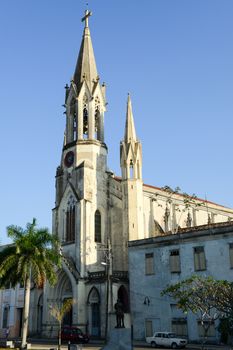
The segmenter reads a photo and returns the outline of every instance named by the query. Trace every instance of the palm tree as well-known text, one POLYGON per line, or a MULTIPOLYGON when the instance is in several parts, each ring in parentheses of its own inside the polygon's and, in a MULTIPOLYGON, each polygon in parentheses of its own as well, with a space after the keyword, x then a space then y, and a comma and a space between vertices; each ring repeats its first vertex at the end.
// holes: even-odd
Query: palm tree
POLYGON ((58 349, 60 350, 61 348, 61 336, 62 322, 65 315, 71 310, 73 303, 73 299, 67 299, 62 302, 63 303, 58 303, 54 305, 51 305, 50 310, 50 314, 57 320, 59 324, 58 337, 58 349))
POLYGON ((37 287, 42 287, 45 281, 48 280, 51 285, 56 284, 56 267, 61 266, 61 258, 58 252, 59 243, 57 239, 54 235, 50 234, 47 228, 39 229, 36 228, 36 219, 33 219, 32 223, 28 223, 25 230, 17 226, 11 226, 7 227, 8 236, 13 239, 13 244, 7 246, 4 250, 0 252, 0 287, 4 287, 4 285, 11 283, 13 288, 18 283, 23 281, 25 288, 25 296, 23 316, 21 349, 25 348, 26 346, 29 313, 30 293, 31 282, 35 283, 37 287))

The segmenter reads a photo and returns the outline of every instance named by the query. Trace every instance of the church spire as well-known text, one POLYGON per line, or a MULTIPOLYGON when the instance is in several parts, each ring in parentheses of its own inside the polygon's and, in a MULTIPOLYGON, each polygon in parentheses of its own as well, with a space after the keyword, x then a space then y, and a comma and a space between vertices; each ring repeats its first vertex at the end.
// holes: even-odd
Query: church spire
POLYGON ((132 106, 131 101, 130 94, 128 94, 127 105, 126 121, 125 128, 125 134, 124 139, 125 143, 128 143, 132 141, 136 141, 136 133, 134 124, 134 120, 132 110, 132 106))
POLYGON ((142 169, 142 149, 140 141, 137 138, 135 128, 130 95, 128 94, 125 130, 124 138, 120 146, 120 157, 122 176, 122 187, 123 221, 123 231, 128 238, 128 240, 134 240, 142 238, 144 233, 143 216, 143 192, 142 169))
POLYGON ((78 90, 79 90, 82 83, 85 79, 91 91, 94 83, 99 79, 95 59, 94 52, 91 39, 89 25, 88 20, 92 13, 86 9, 85 15, 82 19, 83 22, 85 22, 85 28, 84 26, 83 36, 80 49, 78 58, 74 75, 73 80, 76 85, 78 90))
POLYGON ((72 142, 87 140, 98 141, 104 145, 104 113, 106 110, 105 89, 105 85, 100 85, 90 33, 88 20, 92 13, 87 9, 82 20, 85 23, 82 40, 74 75, 70 85, 66 87, 65 108, 66 106, 66 143, 64 147, 72 147, 72 142))
POLYGON ((127 105, 126 120, 125 129, 125 133, 123 141, 121 142, 120 151, 121 164, 122 174, 122 180, 134 179, 134 180, 138 179, 142 180, 142 153, 141 144, 139 140, 137 140, 135 128, 130 95, 128 93, 127 105))

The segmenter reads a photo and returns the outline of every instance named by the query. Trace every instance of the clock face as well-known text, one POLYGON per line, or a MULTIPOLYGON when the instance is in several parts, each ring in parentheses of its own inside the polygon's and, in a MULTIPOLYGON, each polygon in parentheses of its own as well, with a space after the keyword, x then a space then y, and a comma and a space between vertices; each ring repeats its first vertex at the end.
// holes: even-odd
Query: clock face
POLYGON ((73 165, 74 159, 74 153, 73 151, 69 151, 66 155, 64 159, 64 162, 67 167, 69 167, 73 165))

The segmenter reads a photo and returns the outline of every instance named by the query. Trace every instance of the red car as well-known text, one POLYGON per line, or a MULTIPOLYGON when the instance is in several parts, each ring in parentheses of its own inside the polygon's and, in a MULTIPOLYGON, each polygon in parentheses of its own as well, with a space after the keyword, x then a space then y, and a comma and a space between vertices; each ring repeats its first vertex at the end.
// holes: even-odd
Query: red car
POLYGON ((72 327, 66 326, 68 327, 63 327, 61 333, 61 340, 64 341, 69 341, 72 343, 88 343, 90 338, 89 337, 88 335, 83 333, 80 328, 76 327, 72 327))

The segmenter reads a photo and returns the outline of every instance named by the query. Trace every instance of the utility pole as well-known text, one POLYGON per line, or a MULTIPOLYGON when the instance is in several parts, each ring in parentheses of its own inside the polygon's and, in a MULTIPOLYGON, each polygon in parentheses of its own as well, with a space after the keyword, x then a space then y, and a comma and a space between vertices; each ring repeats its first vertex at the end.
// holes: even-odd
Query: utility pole
POLYGON ((111 284, 112 268, 112 249, 110 239, 108 239, 108 241, 106 249, 104 249, 105 251, 105 262, 100 263, 106 267, 106 309, 105 328, 105 339, 107 342, 109 323, 109 314, 110 310, 112 307, 112 288, 111 284))

